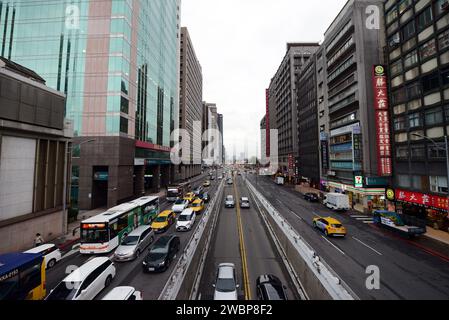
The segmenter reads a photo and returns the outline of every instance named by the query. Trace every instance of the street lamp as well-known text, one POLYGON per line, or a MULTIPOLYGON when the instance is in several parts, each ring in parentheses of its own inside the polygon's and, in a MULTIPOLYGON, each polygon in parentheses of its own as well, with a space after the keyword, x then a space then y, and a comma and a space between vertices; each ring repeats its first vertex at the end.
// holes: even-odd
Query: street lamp
MULTIPOLYGON (((63 201, 63 211, 62 228, 63 234, 64 236, 67 232, 67 212, 66 214, 67 206, 67 171, 69 170, 71 175, 72 174, 72 170, 73 146, 69 147, 71 148, 67 148, 66 147, 67 151, 65 154, 64 167, 64 177, 63 194, 64 192, 63 201), (68 161, 67 157, 69 154, 71 159, 70 163, 70 167, 71 168, 67 169, 67 161, 68 161)), ((80 146, 84 144, 96 141, 95 139, 90 139, 77 144, 76 145, 76 146, 80 146)))
POLYGON ((447 134, 445 137, 445 148, 440 147, 433 139, 424 135, 417 133, 412 133, 412 136, 414 136, 422 138, 427 140, 433 143, 437 149, 441 150, 445 150, 446 154, 446 159, 447 175, 448 195, 449 197, 449 142, 447 134))

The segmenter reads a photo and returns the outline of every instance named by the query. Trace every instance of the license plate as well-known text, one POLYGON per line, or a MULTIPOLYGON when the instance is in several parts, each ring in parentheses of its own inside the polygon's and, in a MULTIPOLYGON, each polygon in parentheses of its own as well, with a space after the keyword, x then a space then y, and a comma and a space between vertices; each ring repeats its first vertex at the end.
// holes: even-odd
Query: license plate
POLYGON ((148 268, 148 271, 155 271, 155 268, 148 268))

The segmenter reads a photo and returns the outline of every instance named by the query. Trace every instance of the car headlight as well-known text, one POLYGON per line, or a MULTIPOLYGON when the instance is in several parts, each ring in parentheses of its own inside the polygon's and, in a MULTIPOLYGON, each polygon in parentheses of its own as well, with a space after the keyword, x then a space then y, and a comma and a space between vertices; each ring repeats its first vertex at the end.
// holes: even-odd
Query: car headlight
POLYGON ((165 261, 161 261, 163 262, 159 263, 159 266, 164 266, 165 265, 165 261))
POLYGON ((143 260, 143 265, 146 266, 148 264, 144 261, 143 260))

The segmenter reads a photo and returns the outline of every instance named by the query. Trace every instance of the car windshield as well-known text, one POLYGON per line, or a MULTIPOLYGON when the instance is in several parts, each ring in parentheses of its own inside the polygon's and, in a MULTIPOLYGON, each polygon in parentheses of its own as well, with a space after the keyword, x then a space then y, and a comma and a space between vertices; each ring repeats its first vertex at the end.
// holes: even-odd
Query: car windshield
POLYGON ((199 202, 198 203, 194 203, 193 202, 192 207, 201 207, 202 204, 199 202))
POLYGON ((177 200, 175 203, 175 205, 183 205, 184 204, 184 200, 177 200))
POLYGON ((343 226, 340 224, 332 224, 331 226, 334 228, 340 228, 343 226))
POLYGON ((155 221, 156 222, 165 222, 167 221, 167 217, 165 216, 162 217, 160 216, 156 218, 155 221))
POLYGON ((65 282, 61 282, 50 294, 46 299, 49 300, 72 300, 77 292, 80 286, 81 286, 81 282, 74 282, 67 283, 65 282))
POLYGON ((217 281, 216 286, 216 290, 220 292, 232 292, 236 290, 236 286, 234 280, 232 279, 220 279, 220 277, 217 281))
POLYGON ((178 221, 189 221, 191 220, 191 216, 189 215, 181 215, 178 217, 178 221))
POLYGON ((132 246, 137 245, 139 238, 138 236, 128 236, 123 240, 122 245, 127 246, 132 246))
POLYGON ((229 196, 225 199, 228 201, 233 201, 233 197, 231 196, 229 196))
POLYGON ((168 250, 168 247, 166 246, 157 246, 153 247, 150 251, 150 255, 166 254, 168 250))

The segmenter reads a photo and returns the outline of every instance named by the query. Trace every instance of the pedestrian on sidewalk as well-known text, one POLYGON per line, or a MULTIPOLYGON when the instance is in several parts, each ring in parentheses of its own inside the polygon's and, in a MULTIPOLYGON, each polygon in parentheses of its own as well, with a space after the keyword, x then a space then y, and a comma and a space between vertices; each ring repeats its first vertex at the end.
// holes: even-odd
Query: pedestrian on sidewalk
POLYGON ((35 247, 37 247, 43 244, 44 242, 44 240, 40 233, 38 233, 37 232, 36 237, 34 241, 35 247))

